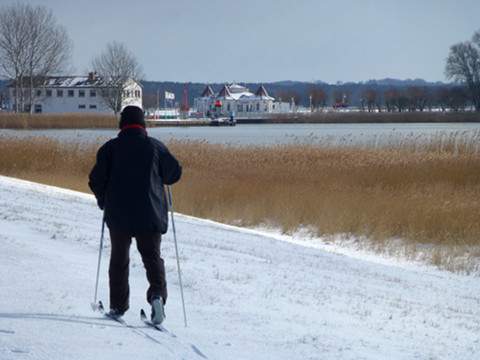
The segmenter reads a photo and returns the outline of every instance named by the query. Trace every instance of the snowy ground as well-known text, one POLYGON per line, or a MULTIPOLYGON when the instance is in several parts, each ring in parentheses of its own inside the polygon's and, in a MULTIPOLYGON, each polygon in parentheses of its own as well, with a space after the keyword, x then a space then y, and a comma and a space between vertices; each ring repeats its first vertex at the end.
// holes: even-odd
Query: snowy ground
MULTIPOLYGON (((165 236, 162 247, 166 261, 170 295, 165 326, 177 335, 176 339, 143 326, 138 317, 139 308, 146 306, 144 270, 136 250, 132 246, 131 279, 131 309, 124 318, 133 328, 126 328, 103 318, 90 309, 94 286, 101 216, 92 196, 0 176, 0 359, 202 359, 202 354, 211 359, 480 359, 480 282, 478 278, 457 275, 432 269, 383 263, 343 255, 284 241, 262 233, 179 215, 176 219, 183 268, 189 327, 184 329, 171 232, 165 236)), ((99 297, 108 300, 106 264, 108 256, 108 248, 103 259, 99 297)))

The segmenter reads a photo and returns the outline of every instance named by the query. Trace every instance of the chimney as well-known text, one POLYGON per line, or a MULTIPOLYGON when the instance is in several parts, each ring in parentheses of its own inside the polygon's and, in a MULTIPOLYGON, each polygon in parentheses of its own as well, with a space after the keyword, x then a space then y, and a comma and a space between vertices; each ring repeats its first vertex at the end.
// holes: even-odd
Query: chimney
POLYGON ((88 80, 93 82, 94 81, 98 80, 97 79, 97 73, 95 72, 89 72, 88 75, 88 80))

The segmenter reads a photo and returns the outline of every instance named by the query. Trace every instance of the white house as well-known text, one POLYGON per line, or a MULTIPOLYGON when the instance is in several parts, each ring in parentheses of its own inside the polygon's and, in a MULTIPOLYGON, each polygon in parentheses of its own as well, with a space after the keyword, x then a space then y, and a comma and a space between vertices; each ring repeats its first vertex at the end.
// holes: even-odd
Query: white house
MULTIPOLYGON (((76 113, 80 112, 111 113, 114 111, 107 106, 101 94, 105 86, 104 82, 95 73, 91 72, 86 76, 56 76, 47 78, 43 84, 34 89, 35 100, 34 103, 34 113, 76 113)), ((142 107, 142 86, 135 81, 131 80, 128 83, 123 95, 122 107, 129 105, 134 105, 142 107)), ((11 108, 15 109, 15 87, 10 85, 9 90, 11 102, 11 108)), ((24 89, 24 92, 28 93, 28 89, 24 89)), ((24 109, 25 112, 31 109, 24 109)))
POLYGON ((238 117, 257 115, 269 113, 290 112, 290 103, 276 101, 275 98, 271 97, 263 85, 260 86, 254 94, 247 88, 238 84, 227 85, 226 83, 216 95, 211 86, 207 86, 200 97, 194 99, 194 106, 198 112, 206 113, 212 110, 216 103, 220 105, 220 111, 225 114, 235 113, 238 117))

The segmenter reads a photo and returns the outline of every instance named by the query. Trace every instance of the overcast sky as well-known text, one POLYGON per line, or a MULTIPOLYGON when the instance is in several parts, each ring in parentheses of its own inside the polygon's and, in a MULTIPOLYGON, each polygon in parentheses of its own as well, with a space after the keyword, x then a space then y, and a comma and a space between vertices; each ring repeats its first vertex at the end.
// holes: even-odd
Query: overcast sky
MULTIPOLYGON (((42 4, 52 9, 59 22, 66 27, 74 43, 72 65, 75 73, 80 74, 88 70, 93 56, 100 52, 110 40, 122 41, 135 53, 143 68, 147 80, 164 80, 201 82, 303 80, 321 80, 331 83, 339 81, 359 81, 389 77, 398 78, 423 78, 430 81, 445 81, 444 67, 450 44, 470 39, 474 31, 480 29, 480 0, 223 0, 80 0, 29 0, 30 4, 42 4)), ((2 4, 15 2, 10 0, 1 0, 2 4)))

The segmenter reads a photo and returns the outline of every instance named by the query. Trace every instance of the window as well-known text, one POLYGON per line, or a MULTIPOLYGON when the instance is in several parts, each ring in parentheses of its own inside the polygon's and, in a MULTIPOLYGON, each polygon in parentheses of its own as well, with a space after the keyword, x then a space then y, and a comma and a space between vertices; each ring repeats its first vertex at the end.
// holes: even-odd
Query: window
POLYGON ((135 96, 136 98, 140 98, 141 97, 141 93, 140 90, 135 90, 135 96))
POLYGON ((47 97, 51 97, 52 95, 52 90, 51 89, 47 89, 46 91, 46 95, 47 97))
POLYGON ((42 91, 41 90, 37 90, 36 92, 36 96, 39 97, 42 95, 42 91))
POLYGON ((79 106, 78 104, 78 109, 86 109, 86 105, 84 104, 80 104, 79 106))
POLYGON ((78 96, 81 97, 85 97, 85 90, 79 90, 78 92, 78 96))
POLYGON ((68 97, 74 97, 74 90, 68 90, 68 97))
POLYGON ((57 92, 57 97, 63 97, 63 90, 57 90, 57 91, 56 94, 57 92))
POLYGON ((260 103, 257 103, 256 106, 256 111, 259 112, 260 110, 260 103))
POLYGON ((92 90, 94 89, 90 90, 90 97, 96 97, 96 90, 92 90))
POLYGON ((89 104, 89 109, 97 109, 97 105, 93 104, 91 104, 90 106, 89 104))
POLYGON ((42 113, 42 105, 40 104, 35 104, 34 107, 34 112, 37 113, 42 113))
POLYGON ((231 110, 231 106, 229 102, 227 105, 227 111, 230 111, 231 110))
POLYGON ((239 104, 237 106, 237 111, 239 112, 243 112, 243 105, 239 104))

